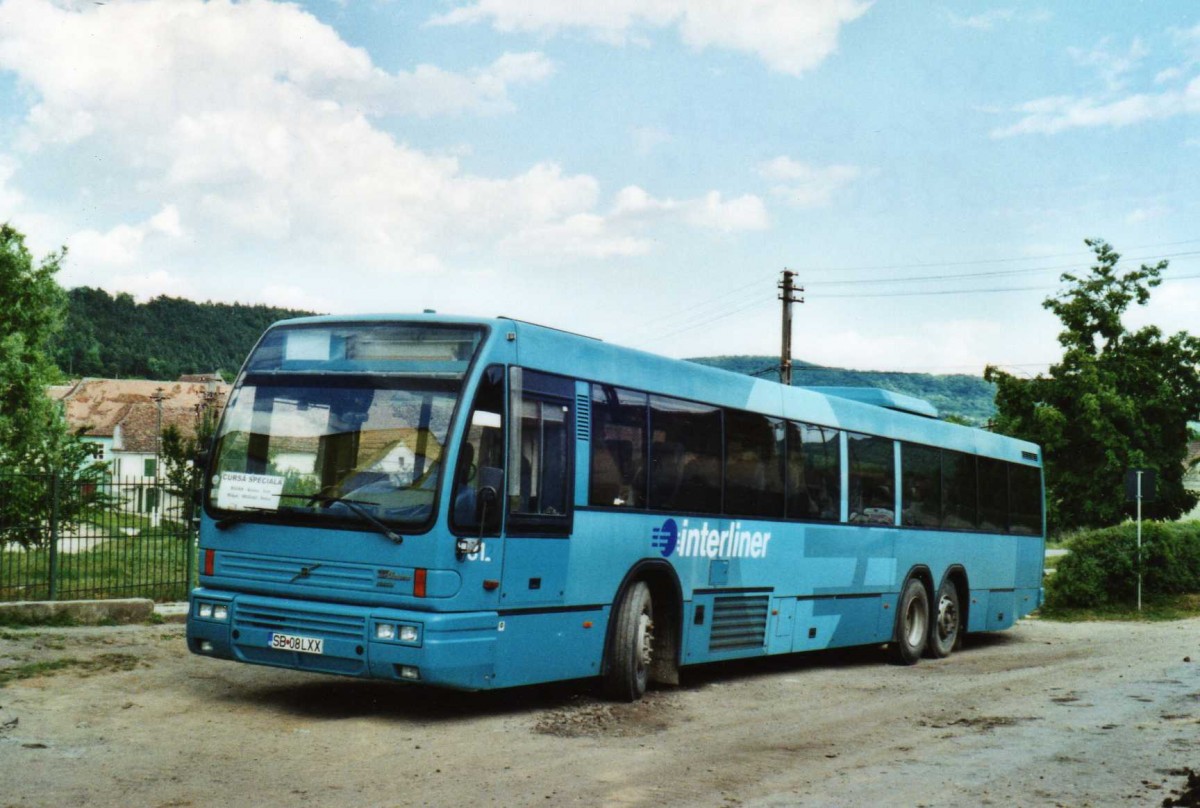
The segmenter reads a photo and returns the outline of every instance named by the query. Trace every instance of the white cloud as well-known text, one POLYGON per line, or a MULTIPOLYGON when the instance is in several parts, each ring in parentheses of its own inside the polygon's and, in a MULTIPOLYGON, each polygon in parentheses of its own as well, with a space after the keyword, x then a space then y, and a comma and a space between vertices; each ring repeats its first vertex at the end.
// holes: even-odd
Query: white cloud
POLYGON ((769 218, 762 200, 754 195, 745 195, 725 201, 720 193, 713 191, 701 197, 687 200, 659 199, 653 197, 640 187, 628 186, 620 191, 615 200, 612 212, 614 220, 627 223, 643 222, 659 219, 679 221, 701 229, 730 232, 766 229, 769 225, 769 218))
POLYGON ((350 104, 356 104, 372 114, 403 114, 426 118, 446 115, 507 113, 517 109, 508 96, 509 86, 543 81, 554 73, 554 64, 540 52, 505 53, 489 66, 464 73, 451 72, 431 65, 420 65, 412 71, 389 74, 373 69, 368 76, 337 82, 324 89, 350 104))
POLYGON ((836 164, 827 166, 817 166, 784 156, 780 156, 759 166, 759 174, 775 184, 772 192, 799 207, 808 208, 823 207, 831 204, 835 195, 855 182, 862 176, 862 170, 858 166, 836 164))
MULTIPOLYGON (((126 189, 119 202, 135 209, 160 206, 155 217, 102 227, 77 224, 70 240, 75 273, 92 279, 108 268, 169 259, 181 238, 206 244, 212 254, 272 255, 272 266, 355 266, 365 271, 437 271, 451 254, 494 249, 602 257, 642 254, 654 245, 641 231, 654 219, 602 214, 598 180, 546 161, 510 177, 481 177, 464 170, 458 157, 430 154, 398 141, 372 121, 377 113, 439 114, 505 111, 509 87, 546 79, 554 69, 541 53, 506 53, 484 67, 460 75, 426 65, 409 72, 387 73, 374 66, 365 51, 347 45, 336 32, 296 6, 259 0, 147 0, 66 8, 45 0, 1 0, 0 5, 0 70, 13 71, 34 99, 25 120, 28 159, 71 161, 82 197, 112 186, 126 189), (69 59, 46 59, 46 53, 72 54, 69 59)), ((715 192, 677 207, 677 223, 725 232, 766 226, 760 203, 753 196, 726 200, 715 192)), ((15 199, 5 184, 4 164, 0 164, 0 193, 15 199)))
POLYGON ((1160 71, 1154 78, 1154 83, 1159 84, 1168 83, 1180 80, 1185 74, 1183 69, 1178 67, 1172 67, 1160 71))
POLYGON ((769 227, 769 220, 763 201, 754 195, 745 195, 729 200, 723 200, 721 194, 712 190, 701 199, 682 206, 685 221, 699 228, 731 232, 750 230, 763 230, 769 227))
POLYGON ((141 258, 142 248, 148 237, 160 235, 175 239, 183 235, 178 209, 173 205, 168 205, 146 221, 135 225, 120 224, 102 233, 93 229, 79 231, 69 238, 68 245, 73 253, 83 256, 85 264, 111 266, 130 266, 141 258))
POLYGON ((1126 217, 1125 221, 1129 224, 1139 224, 1161 218, 1171 213, 1171 209, 1164 205, 1158 203, 1138 208, 1130 212, 1126 217))
POLYGON ((1114 51, 1111 47, 1111 39, 1106 38, 1089 50, 1077 48, 1068 48, 1068 53, 1077 64, 1094 69, 1110 90, 1118 90, 1126 86, 1128 74, 1135 70, 1150 52, 1140 39, 1135 37, 1127 52, 1114 51))
POLYGON ((645 29, 677 27, 683 42, 698 50, 714 47, 754 54, 775 71, 796 75, 814 68, 836 51, 840 27, 861 17, 872 4, 861 0, 585 0, 570 3, 559 0, 480 0, 432 18, 431 25, 447 25, 489 22, 499 31, 533 33, 549 37, 566 31, 581 30, 601 40, 617 44, 640 40, 645 29))
POLYGON ((671 142, 672 136, 667 131, 654 127, 639 127, 632 129, 631 134, 633 139, 635 152, 640 156, 646 156, 660 146, 671 142))
POLYGON ((1183 90, 1133 94, 1111 101, 1103 102, 1096 99, 1062 96, 1039 99, 1019 106, 1014 110, 1024 116, 1014 124, 994 130, 991 136, 999 138, 1032 133, 1053 134, 1070 129, 1102 126, 1118 128, 1144 122, 1200 113, 1200 77, 1192 79, 1183 90))
POLYGON ((195 296, 196 290, 190 281, 163 270, 158 270, 142 273, 124 274, 108 277, 102 285, 107 289, 114 292, 126 292, 143 302, 162 295, 189 298, 195 296))
POLYGON ((948 18, 953 26, 978 30, 993 30, 997 24, 1012 21, 1016 16, 1016 11, 1010 8, 993 9, 974 15, 962 16, 952 12, 947 13, 948 18))
POLYGON ((9 185, 18 167, 18 163, 14 158, 0 153, 0 222, 7 221, 15 214, 18 206, 23 201, 23 194, 9 185))

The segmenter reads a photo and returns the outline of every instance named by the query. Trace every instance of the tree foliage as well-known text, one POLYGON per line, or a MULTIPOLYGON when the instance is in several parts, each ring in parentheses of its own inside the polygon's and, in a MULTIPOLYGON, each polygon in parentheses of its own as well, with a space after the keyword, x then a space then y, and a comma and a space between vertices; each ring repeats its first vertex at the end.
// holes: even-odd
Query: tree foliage
POLYGON ((4 540, 28 545, 40 543, 45 537, 44 525, 49 508, 55 508, 61 520, 69 521, 90 505, 95 489, 82 486, 57 487, 63 496, 53 495, 55 474, 61 480, 74 480, 89 473, 98 474, 101 470, 87 465, 96 448, 70 433, 57 403, 47 395, 47 387, 57 380, 58 372, 47 352, 64 320, 65 296, 55 279, 65 255, 65 250, 53 253, 36 263, 25 244, 24 236, 8 223, 0 226, 0 316, 0 474, 0 526, 4 527, 4 540))
POLYGON ((65 297, 55 278, 66 252, 52 253, 39 263, 35 263, 22 234, 7 223, 0 226, 0 299, 5 303, 0 309, 0 459, 7 471, 46 472, 53 466, 68 443, 66 429, 55 403, 46 396, 46 387, 57 380, 57 371, 48 354, 50 344, 63 322, 65 297))
POLYGON ((114 296, 101 289, 81 287, 68 291, 67 324, 53 344, 53 355, 59 367, 68 375, 79 377, 176 379, 183 374, 220 371, 230 380, 263 331, 276 320, 311 314, 307 312, 257 305, 202 303, 164 296, 139 304, 126 292, 114 296))
POLYGON ((1121 320, 1131 303, 1145 305, 1168 265, 1166 261, 1124 272, 1118 270, 1119 254, 1104 240, 1086 240, 1096 259, 1088 274, 1063 274, 1066 290, 1043 303, 1064 325, 1058 339, 1065 353, 1047 374, 1024 380, 990 366, 984 378, 996 383, 997 431, 1040 443, 1044 449, 1048 516, 1051 531, 1116 524, 1128 511, 1123 492, 1124 472, 1131 467, 1152 468, 1158 473, 1157 500, 1143 505, 1145 516, 1172 520, 1192 508, 1197 498, 1182 486, 1189 421, 1200 415, 1200 339, 1183 332, 1168 337, 1152 325, 1130 333, 1121 320))

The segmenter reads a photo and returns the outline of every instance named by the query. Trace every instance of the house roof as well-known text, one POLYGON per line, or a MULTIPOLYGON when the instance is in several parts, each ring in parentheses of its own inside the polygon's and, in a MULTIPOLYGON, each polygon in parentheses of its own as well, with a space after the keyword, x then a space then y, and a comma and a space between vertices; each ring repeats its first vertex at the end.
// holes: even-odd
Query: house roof
POLYGON ((197 419, 205 406, 215 406, 218 411, 223 408, 230 389, 229 385, 207 381, 175 381, 93 379, 85 378, 68 387, 52 387, 47 391, 50 396, 62 402, 66 419, 73 432, 82 429, 85 436, 114 438, 114 449, 135 452, 154 452, 157 446, 159 408, 155 399, 162 394, 162 427, 175 426, 187 438, 195 435, 197 419))

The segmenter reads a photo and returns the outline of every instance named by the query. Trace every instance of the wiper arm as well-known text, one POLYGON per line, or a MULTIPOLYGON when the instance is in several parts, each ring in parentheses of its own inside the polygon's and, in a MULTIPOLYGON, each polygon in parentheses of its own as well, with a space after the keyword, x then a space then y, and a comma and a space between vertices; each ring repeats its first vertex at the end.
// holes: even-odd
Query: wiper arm
POLYGON ((376 528, 386 538, 396 544, 402 544, 404 539, 366 509, 361 502, 340 496, 315 493, 310 495, 296 494, 282 494, 281 497, 301 499, 309 503, 336 504, 340 503, 346 505, 351 511, 376 528))
POLYGON ((239 511, 223 517, 214 522, 214 526, 220 530, 225 530, 234 524, 240 523, 246 520, 251 512, 257 512, 276 513, 274 509, 253 506, 247 508, 239 509, 239 511))

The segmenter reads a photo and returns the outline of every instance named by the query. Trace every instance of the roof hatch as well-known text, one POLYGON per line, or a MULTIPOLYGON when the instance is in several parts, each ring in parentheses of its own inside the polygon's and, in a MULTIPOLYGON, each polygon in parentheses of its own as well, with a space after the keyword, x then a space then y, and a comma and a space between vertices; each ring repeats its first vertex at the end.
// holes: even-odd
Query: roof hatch
POLYGON ((935 419, 939 418, 939 412, 933 405, 922 399, 878 388, 856 387, 834 387, 812 386, 805 389, 831 396, 898 411, 935 419))

